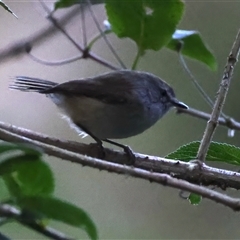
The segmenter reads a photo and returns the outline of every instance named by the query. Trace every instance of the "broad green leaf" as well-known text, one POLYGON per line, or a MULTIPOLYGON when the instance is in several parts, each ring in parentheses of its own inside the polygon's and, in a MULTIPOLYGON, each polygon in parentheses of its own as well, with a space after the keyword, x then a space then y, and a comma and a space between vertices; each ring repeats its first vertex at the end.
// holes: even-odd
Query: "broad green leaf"
POLYGON ((216 60, 214 56, 203 41, 201 37, 199 32, 195 31, 177 30, 176 30, 172 37, 172 40, 168 43, 167 47, 172 50, 179 52, 179 49, 180 45, 182 46, 181 51, 182 54, 199 61, 206 64, 211 70, 216 70, 217 68, 217 64, 216 60))
POLYGON ((6 174, 8 175, 4 175, 3 178, 4 181, 9 193, 12 199, 13 198, 17 198, 17 199, 21 197, 22 197, 22 192, 19 185, 18 184, 11 174, 6 174))
POLYGON ((193 205, 197 205, 201 202, 202 198, 201 196, 193 193, 191 193, 188 198, 189 202, 193 205))
POLYGON ((18 18, 16 14, 5 4, 2 0, 0 0, 0 6, 1 6, 7 11, 17 18, 18 18))
POLYGON ((53 174, 49 166, 45 162, 41 160, 33 161, 32 160, 26 161, 26 160, 21 164, 17 164, 15 168, 17 173, 15 178, 19 184, 24 195, 48 195, 53 193, 54 189, 54 179, 53 174))
POLYGON ((11 173, 15 180, 21 190, 21 194, 26 195, 48 195, 54 192, 54 180, 52 171, 46 163, 39 159, 35 160, 29 157, 23 156, 19 156, 10 159, 0 164, 0 174, 4 176, 11 173))
POLYGON ((145 50, 150 49, 154 50, 158 50, 167 44, 171 39, 172 35, 175 31, 177 25, 181 19, 184 11, 184 3, 179 0, 157 0, 133 0, 125 1, 107 0, 105 5, 108 17, 108 21, 111 23, 112 30, 118 37, 122 38, 127 37, 132 39, 137 45, 140 53, 143 54, 145 50))
MULTIPOLYGON (((210 145, 206 158, 207 161, 222 162, 234 165, 240 165, 240 148, 233 145, 228 144, 224 143, 212 142, 210 145)), ((188 161, 192 160, 196 158, 197 153, 200 143, 199 141, 197 141, 181 146, 180 148, 173 152, 167 155, 166 158, 172 159, 176 159, 184 161, 188 161)))
POLYGON ((87 213, 83 210, 74 205, 58 199, 51 197, 35 196, 37 197, 25 197, 19 200, 19 206, 27 210, 32 211, 45 217, 51 219, 63 222, 72 226, 79 227, 84 230, 88 234, 91 239, 97 239, 97 231, 95 225, 87 213))
POLYGON ((41 155, 41 150, 33 146, 30 146, 26 144, 15 144, 4 142, 2 143, 0 143, 0 154, 15 150, 24 152, 25 155, 30 155, 34 157, 35 155, 36 157, 41 155))
MULTIPOLYGON (((76 4, 83 3, 87 3, 87 1, 85 0, 59 0, 55 2, 55 10, 61 8, 65 8, 70 7, 76 4)), ((91 2, 90 0, 91 4, 95 4, 104 3, 104 0, 91 0, 91 2)))
MULTIPOLYGON (((54 180, 52 171, 49 167, 45 162, 41 160, 40 152, 36 150, 26 146, 20 146, 9 144, 0 144, 0 155, 1 159, 0 166, 0 176, 6 176, 10 174, 14 177, 16 183, 21 190, 21 194, 26 195, 37 195, 42 194, 47 195, 52 193, 54 189, 54 180), (11 154, 13 151, 13 157, 11 154)), ((8 185, 7 181, 8 177, 5 180, 6 185, 8 185)), ((12 187, 12 182, 8 184, 12 187)), ((10 193, 12 191, 9 189, 10 193)))

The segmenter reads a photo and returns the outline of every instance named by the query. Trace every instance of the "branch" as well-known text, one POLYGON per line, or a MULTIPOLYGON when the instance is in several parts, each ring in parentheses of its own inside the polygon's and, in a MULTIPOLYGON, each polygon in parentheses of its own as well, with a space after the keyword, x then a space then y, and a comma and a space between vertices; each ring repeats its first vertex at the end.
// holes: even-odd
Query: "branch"
MULTIPOLYGON (((95 152, 99 150, 96 145, 87 145, 74 143, 73 145, 69 145, 67 141, 61 141, 57 139, 46 137, 47 136, 36 135, 34 139, 41 139, 48 142, 48 143, 53 142, 57 145, 65 145, 64 150, 55 146, 50 146, 47 144, 11 133, 5 130, 0 130, 0 138, 12 142, 24 142, 39 147, 44 150, 45 153, 62 159, 68 161, 103 170, 120 174, 126 174, 135 177, 166 185, 186 191, 193 192, 202 196, 223 204, 230 207, 235 210, 240 210, 238 204, 238 200, 224 195, 210 189, 187 182, 188 181, 195 181, 199 184, 217 185, 223 188, 229 187, 240 188, 240 174, 235 172, 218 169, 203 165, 203 167, 200 171, 195 164, 178 161, 156 157, 139 154, 137 156, 134 168, 120 164, 126 157, 124 153, 107 149, 106 150, 106 158, 114 159, 117 163, 109 162, 91 157, 84 156, 84 152, 91 151, 95 152), (82 154, 69 151, 68 146, 76 148, 80 151, 83 150, 82 154), (187 181, 178 179, 177 178, 187 179, 187 181), (159 172, 165 172, 164 174, 159 172), (171 174, 174 178, 170 176, 171 174)), ((30 136, 34 133, 26 129, 26 135, 30 136)), ((18 131, 23 131, 23 129, 18 129, 18 131)))
POLYGON ((236 39, 232 47, 230 54, 229 53, 227 64, 226 64, 222 79, 217 96, 213 109, 211 116, 208 122, 202 139, 199 148, 197 156, 197 159, 204 161, 214 133, 218 123, 218 120, 222 111, 228 91, 232 77, 234 68, 238 58, 240 47, 240 28, 239 31, 236 37, 236 39))
MULTIPOLYGON (((207 120, 208 121, 212 115, 205 112, 192 108, 186 109, 182 109, 178 108, 177 111, 177 113, 182 113, 195 117, 199 119, 207 120)), ((240 130, 240 122, 238 122, 232 118, 231 117, 227 118, 220 117, 218 120, 218 124, 226 127, 232 129, 236 130, 240 130)))
MULTIPOLYGON (((235 172, 222 169, 215 168, 205 165, 200 169, 194 165, 197 168, 193 168, 193 164, 185 162, 162 158, 154 156, 142 155, 144 154, 136 154, 135 167, 144 169, 149 171, 163 173, 171 174, 175 177, 181 179, 197 184, 207 186, 213 185, 225 189, 228 187, 240 189, 240 173, 235 172)), ((42 134, 36 133, 32 131, 0 122, 0 138, 6 141, 13 142, 24 142, 32 144, 39 147, 44 150, 47 154, 62 158, 61 154, 54 153, 45 148, 45 145, 57 147, 71 152, 89 156, 95 158, 99 158, 99 149, 97 145, 93 144, 88 145, 76 142, 61 140, 42 134)), ((128 158, 123 152, 115 151, 111 149, 105 148, 105 154, 106 152, 105 161, 122 164, 127 162, 128 158)), ((82 162, 77 158, 73 161, 84 165, 90 166, 88 162, 82 162)), ((73 160, 67 158, 66 160, 73 160)))
MULTIPOLYGON (((27 52, 29 52, 34 44, 39 44, 46 40, 48 38, 54 35, 57 30, 54 25, 43 29, 25 39, 12 44, 9 46, 5 47, 4 46, 0 52, 0 63, 5 62, 3 61, 11 60, 12 57, 16 58, 16 57, 21 55, 27 52)), ((62 26, 66 25, 69 22, 80 13, 78 8, 74 8, 73 10, 63 16, 59 21, 62 26)))
POLYGON ((64 234, 54 229, 43 225, 34 221, 34 218, 32 221, 28 219, 27 221, 24 217, 24 214, 19 210, 13 206, 12 206, 8 204, 1 204, 0 207, 0 215, 5 217, 12 218, 19 222, 21 224, 29 228, 34 230, 39 233, 45 236, 55 240, 72 240, 73 238, 68 237, 64 234))
POLYGON ((115 66, 111 63, 105 60, 94 54, 90 51, 87 49, 85 49, 76 42, 67 32, 63 27, 63 25, 58 22, 51 14, 52 13, 48 12, 49 13, 48 20, 51 21, 51 22, 55 28, 59 30, 76 48, 78 51, 84 54, 84 58, 88 58, 93 60, 104 66, 110 68, 108 69, 116 70, 120 68, 116 66, 115 66))
POLYGON ((8 46, 3 47, 0 51, 0 64, 7 61, 17 57, 30 52, 34 44, 39 44, 46 40, 48 38, 54 35, 56 31, 61 31, 76 48, 81 52, 85 54, 84 58, 89 58, 100 64, 109 68, 110 69, 115 70, 120 68, 117 67, 103 59, 92 52, 88 51, 86 55, 85 51, 87 51, 81 47, 64 29, 63 27, 75 17, 78 16, 79 12, 79 8, 75 8, 59 20, 57 20, 51 16, 49 18, 53 24, 53 25, 47 28, 45 28, 39 31, 33 35, 29 37, 12 44, 8 46))

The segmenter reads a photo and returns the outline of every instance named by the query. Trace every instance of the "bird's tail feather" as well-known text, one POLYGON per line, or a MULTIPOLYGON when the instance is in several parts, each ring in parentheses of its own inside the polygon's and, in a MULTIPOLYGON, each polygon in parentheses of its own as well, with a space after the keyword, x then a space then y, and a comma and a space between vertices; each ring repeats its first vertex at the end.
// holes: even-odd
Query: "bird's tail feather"
POLYGON ((44 93, 44 91, 49 89, 57 85, 58 84, 50 81, 49 81, 36 78, 27 77, 23 76, 16 76, 13 81, 10 85, 9 88, 12 89, 21 90, 19 91, 35 92, 44 93))

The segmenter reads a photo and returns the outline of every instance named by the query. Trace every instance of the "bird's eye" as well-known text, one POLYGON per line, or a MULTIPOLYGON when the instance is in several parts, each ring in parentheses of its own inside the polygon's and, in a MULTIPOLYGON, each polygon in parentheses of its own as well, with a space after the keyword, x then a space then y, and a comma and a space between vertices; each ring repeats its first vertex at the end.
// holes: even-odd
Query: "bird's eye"
POLYGON ((167 96, 167 92, 168 91, 164 90, 162 92, 162 97, 163 97, 167 96))

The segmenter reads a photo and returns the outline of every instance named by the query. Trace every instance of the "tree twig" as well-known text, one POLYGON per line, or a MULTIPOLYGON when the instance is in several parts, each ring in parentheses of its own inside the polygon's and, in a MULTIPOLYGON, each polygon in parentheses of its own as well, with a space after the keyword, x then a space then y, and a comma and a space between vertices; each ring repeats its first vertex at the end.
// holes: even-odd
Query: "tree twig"
MULTIPOLYGON (((177 109, 177 113, 182 113, 195 117, 199 119, 207 120, 208 122, 209 118, 210 120, 211 114, 192 108, 186 109, 179 109, 181 108, 177 109)), ((238 122, 232 118, 231 117, 227 118, 220 117, 218 120, 218 124, 226 127, 232 129, 236 130, 240 130, 240 122, 238 122)))
POLYGON ((97 28, 101 35, 108 47, 111 52, 118 62, 120 64, 121 68, 125 69, 127 68, 124 63, 118 55, 110 42, 107 37, 103 30, 101 28, 98 22, 94 12, 92 8, 91 2, 90 0, 86 0, 88 7, 89 10, 93 20, 97 28))
POLYGON ((72 38, 62 26, 52 15, 50 11, 49 12, 48 20, 50 20, 54 27, 60 31, 76 48, 76 49, 82 53, 83 53, 84 57, 84 58, 88 58, 93 60, 99 63, 104 66, 108 67, 109 69, 116 70, 120 68, 116 66, 115 66, 111 63, 97 56, 87 49, 85 49, 72 38))
MULTIPOLYGON (((57 30, 54 26, 48 26, 48 27, 41 30, 25 39, 12 44, 9 46, 4 46, 0 52, 0 63, 12 59, 12 57, 16 57, 27 52, 29 52, 34 44, 39 44, 48 38, 54 35, 57 30)), ((63 16, 59 21, 61 25, 62 26, 66 25, 66 24, 79 14, 79 10, 78 8, 74 8, 73 10, 63 16)))
POLYGON ((208 122, 202 139, 199 148, 197 156, 197 159, 203 162, 204 161, 214 133, 216 128, 218 124, 218 120, 223 108, 224 104, 228 91, 232 77, 234 68, 238 58, 240 46, 240 28, 237 34, 236 39, 232 47, 230 54, 229 53, 227 64, 226 64, 222 79, 217 96, 213 109, 211 116, 208 122))
POLYGON ((21 224, 29 228, 34 230, 39 233, 45 236, 55 240, 73 240, 73 238, 68 237, 64 234, 54 229, 40 224, 35 221, 25 220, 23 216, 22 217, 22 212, 13 206, 12 206, 8 204, 0 204, 0 215, 3 216, 10 218, 12 218, 19 222, 21 224))

